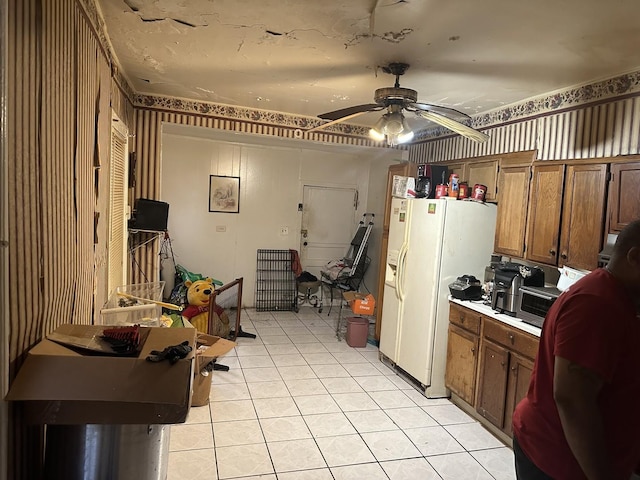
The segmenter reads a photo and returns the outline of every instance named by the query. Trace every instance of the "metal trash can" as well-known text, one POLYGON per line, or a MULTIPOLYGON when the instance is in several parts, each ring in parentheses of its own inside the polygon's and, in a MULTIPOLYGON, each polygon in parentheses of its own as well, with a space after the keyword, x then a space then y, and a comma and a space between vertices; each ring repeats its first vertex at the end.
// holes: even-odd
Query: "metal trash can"
POLYGON ((46 431, 45 459, 44 463, 45 479, 50 480, 124 480, 128 479, 143 480, 166 480, 168 471, 170 425, 48 425, 46 431))

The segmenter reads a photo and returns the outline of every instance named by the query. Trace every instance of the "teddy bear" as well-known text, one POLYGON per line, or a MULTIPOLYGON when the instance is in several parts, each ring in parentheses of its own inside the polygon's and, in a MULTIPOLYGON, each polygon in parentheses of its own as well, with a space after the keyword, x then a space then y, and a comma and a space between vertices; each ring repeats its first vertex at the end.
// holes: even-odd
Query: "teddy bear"
POLYGON ((188 320, 199 332, 226 338, 230 332, 229 318, 223 308, 214 304, 213 311, 209 310, 210 297, 214 293, 215 287, 212 279, 208 277, 204 279, 194 281, 188 280, 184 283, 187 288, 187 301, 188 305, 182 312, 182 316, 188 320))

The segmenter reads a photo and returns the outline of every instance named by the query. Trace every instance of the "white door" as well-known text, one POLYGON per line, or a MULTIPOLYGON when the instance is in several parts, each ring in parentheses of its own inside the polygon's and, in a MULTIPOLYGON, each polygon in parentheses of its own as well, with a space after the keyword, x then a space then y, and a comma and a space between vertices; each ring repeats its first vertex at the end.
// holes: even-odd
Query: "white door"
POLYGON ((303 208, 300 250, 300 258, 303 269, 315 275, 320 279, 320 270, 329 260, 343 258, 348 251, 357 227, 356 214, 357 193, 356 189, 305 185, 303 192, 303 208))

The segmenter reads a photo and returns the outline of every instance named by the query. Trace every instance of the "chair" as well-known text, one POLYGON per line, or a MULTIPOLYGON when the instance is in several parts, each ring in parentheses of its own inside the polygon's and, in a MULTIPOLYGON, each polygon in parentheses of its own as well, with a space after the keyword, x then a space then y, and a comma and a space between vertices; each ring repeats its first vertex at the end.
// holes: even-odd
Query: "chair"
POLYGON ((358 291, 370 264, 371 260, 367 255, 368 241, 373 224, 374 214, 365 213, 351 242, 346 256, 338 260, 331 260, 321 271, 321 280, 319 314, 323 308, 323 292, 325 287, 329 287, 330 297, 330 306, 328 314, 330 314, 333 303, 333 291, 337 289, 342 292, 349 291, 358 291), (367 222, 367 217, 371 218, 367 222))

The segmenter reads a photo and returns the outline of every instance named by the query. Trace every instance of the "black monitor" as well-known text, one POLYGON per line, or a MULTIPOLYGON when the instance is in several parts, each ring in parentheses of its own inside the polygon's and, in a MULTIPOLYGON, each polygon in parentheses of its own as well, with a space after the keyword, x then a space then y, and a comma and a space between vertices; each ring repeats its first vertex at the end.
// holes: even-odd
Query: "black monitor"
POLYGON ((160 231, 167 231, 169 203, 153 200, 140 198, 135 201, 133 215, 129 222, 129 228, 133 230, 160 231))

